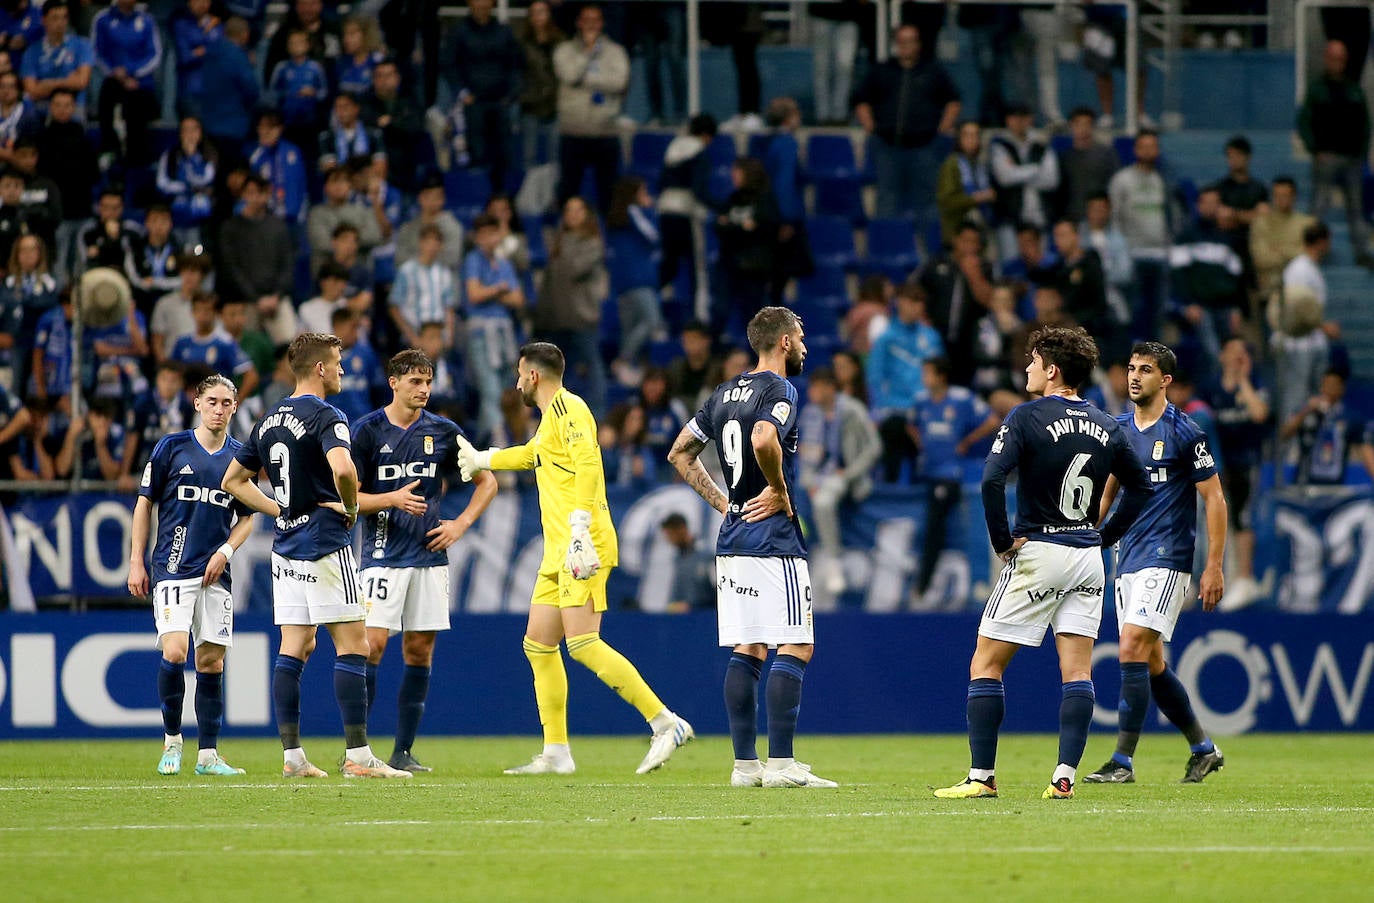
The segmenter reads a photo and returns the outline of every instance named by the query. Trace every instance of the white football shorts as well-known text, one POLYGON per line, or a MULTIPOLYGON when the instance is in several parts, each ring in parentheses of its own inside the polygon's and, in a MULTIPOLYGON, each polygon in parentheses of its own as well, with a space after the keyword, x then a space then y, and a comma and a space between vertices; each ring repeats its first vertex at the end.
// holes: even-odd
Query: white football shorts
POLYGON ((1047 627, 1053 627, 1055 632, 1096 638, 1100 624, 1105 580, 1101 547, 1076 548, 1042 541, 1028 541, 1004 567, 985 608, 979 631, 981 636, 1032 647, 1041 645, 1047 627))
POLYGON ((716 560, 718 592, 718 628, 720 645, 763 644, 774 646, 785 644, 812 644, 814 640, 812 617, 812 593, 807 559, 797 557, 718 556, 716 560))
POLYGON ((162 581, 153 586, 152 601, 157 633, 156 648, 161 649, 165 634, 184 631, 190 636, 192 648, 203 643, 211 643, 225 647, 232 647, 234 617, 231 593, 218 582, 202 588, 200 577, 178 580, 162 581))
POLYGON ((347 546, 316 560, 294 560, 272 553, 272 578, 274 621, 277 625, 316 625, 365 620, 365 609, 354 553, 351 546, 347 546))
POLYGON ((366 626, 370 628, 385 628, 393 634, 402 631, 434 631, 450 629, 449 611, 450 591, 448 566, 402 568, 370 567, 360 573, 366 610, 366 626))
POLYGON ((1186 602, 1191 584, 1191 574, 1164 568, 1154 567, 1118 576, 1115 582, 1115 600, 1118 628, 1131 624, 1158 632, 1164 641, 1170 641, 1180 612, 1186 602))

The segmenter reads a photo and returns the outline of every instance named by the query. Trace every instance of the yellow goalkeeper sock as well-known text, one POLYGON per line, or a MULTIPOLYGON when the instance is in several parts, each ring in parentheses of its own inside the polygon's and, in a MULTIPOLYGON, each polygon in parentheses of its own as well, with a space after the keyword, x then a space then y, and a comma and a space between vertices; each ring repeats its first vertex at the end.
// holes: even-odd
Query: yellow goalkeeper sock
POLYGON ((664 710, 665 706, 644 680, 635 667, 621 654, 607 644, 595 632, 567 638, 566 642, 570 655, 577 661, 595 673, 598 678, 638 710, 647 722, 664 710))
POLYGON ((530 663, 533 674, 536 700, 544 735, 545 744, 568 744, 567 714, 568 683, 560 649, 557 645, 547 646, 525 637, 523 641, 523 649, 530 663))

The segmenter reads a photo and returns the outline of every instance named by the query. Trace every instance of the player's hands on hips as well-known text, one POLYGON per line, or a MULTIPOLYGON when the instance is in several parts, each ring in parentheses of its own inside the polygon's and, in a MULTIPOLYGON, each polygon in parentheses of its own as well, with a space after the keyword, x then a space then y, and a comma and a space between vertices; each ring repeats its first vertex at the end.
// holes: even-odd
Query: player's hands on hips
POLYGON ((409 484, 390 493, 390 506, 415 516, 421 516, 427 511, 427 504, 422 496, 416 494, 414 490, 420 485, 421 481, 417 479, 409 484))
POLYGON ((339 514, 345 519, 345 528, 351 530, 357 521, 358 511, 356 507, 350 512, 341 502, 323 502, 319 506, 335 512, 339 514))
POLYGON ((220 552, 216 551, 211 557, 208 563, 203 577, 201 583, 202 587, 207 587, 218 581, 223 574, 229 560, 220 552))
POLYGON ((490 463, 492 450, 478 451, 464 436, 457 436, 457 443, 458 447, 457 460, 463 482, 471 482, 476 473, 480 471, 490 470, 490 463))
POLYGON ((1224 576, 1221 566, 1205 568, 1201 577, 1199 597, 1202 600, 1204 611, 1214 611, 1224 594, 1224 576))
POLYGON ((566 564, 575 580, 587 580, 594 576, 600 568, 599 557, 594 546, 590 532, 591 514, 583 510, 573 511, 570 517, 571 537, 567 553, 566 564))
POLYGON ((1011 561, 1025 544, 1027 540, 1026 537, 1018 537, 1013 540, 1011 547, 998 555, 1002 561, 1007 562, 1011 561))
POLYGON ((778 513, 782 513, 790 518, 794 514, 790 499, 786 493, 778 493, 773 487, 769 486, 746 503, 741 513, 744 520, 750 523, 760 522, 778 513))
POLYGON ((131 595, 141 597, 147 596, 150 590, 149 577, 146 567, 141 560, 132 560, 130 564, 129 576, 127 582, 127 588, 131 595))
POLYGON ((426 535, 430 540, 426 546, 427 550, 434 552, 443 551, 463 537, 470 525, 461 518, 456 518, 452 520, 442 520, 438 526, 428 531, 426 535))

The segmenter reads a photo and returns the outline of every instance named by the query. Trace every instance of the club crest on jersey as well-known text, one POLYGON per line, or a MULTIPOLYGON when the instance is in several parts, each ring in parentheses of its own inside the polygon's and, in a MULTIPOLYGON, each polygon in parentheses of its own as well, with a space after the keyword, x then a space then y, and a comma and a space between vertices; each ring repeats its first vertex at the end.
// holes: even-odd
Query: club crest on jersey
POLYGON ((429 455, 434 454, 434 437, 429 435, 424 437, 424 454, 429 455))
POLYGON ((1158 440, 1153 444, 1152 458, 1157 461, 1162 460, 1165 449, 1165 444, 1163 440, 1158 440))

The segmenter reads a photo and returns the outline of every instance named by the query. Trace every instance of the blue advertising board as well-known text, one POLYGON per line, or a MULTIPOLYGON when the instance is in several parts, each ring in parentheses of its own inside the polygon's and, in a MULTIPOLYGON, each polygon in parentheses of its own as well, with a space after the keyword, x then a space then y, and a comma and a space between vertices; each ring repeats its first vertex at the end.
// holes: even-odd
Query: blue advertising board
MULTIPOLYGON (((1374 719, 1369 690, 1374 670, 1374 615, 1201 614, 1185 613, 1170 652, 1202 722, 1217 735, 1264 731, 1372 731, 1374 719)), ((160 726, 151 616, 142 611, 125 613, 9 615, 0 618, 0 739, 76 737, 157 737, 160 726)), ((801 723, 805 732, 963 732, 968 663, 979 619, 971 614, 883 615, 843 612, 816 617, 817 653, 808 673, 801 723)), ((534 735, 539 731, 528 666, 520 648, 524 618, 508 615, 457 615, 452 630, 440 637, 423 731, 432 734, 534 735)), ((727 733, 720 692, 728 653, 716 646, 712 613, 675 616, 611 613, 602 634, 635 663, 666 703, 708 734, 727 733)), ((278 638, 268 616, 241 615, 226 668, 226 736, 272 736, 270 676, 278 638)), ((1051 644, 1021 651, 1007 674, 1007 731, 1053 731, 1057 724, 1059 676, 1051 644)), ((569 661, 570 728, 576 735, 645 732, 639 716, 584 669, 569 661)), ((304 674, 302 728, 306 734, 337 736, 341 728, 332 690, 331 648, 323 640, 304 674)), ((1093 661, 1098 700, 1094 725, 1106 732, 1115 728, 1118 684, 1114 627, 1107 625, 1093 661)), ((387 734, 393 726, 401 656, 396 648, 383 664, 372 720, 373 733, 387 734)), ((193 730, 192 692, 188 692, 186 725, 193 730)))

